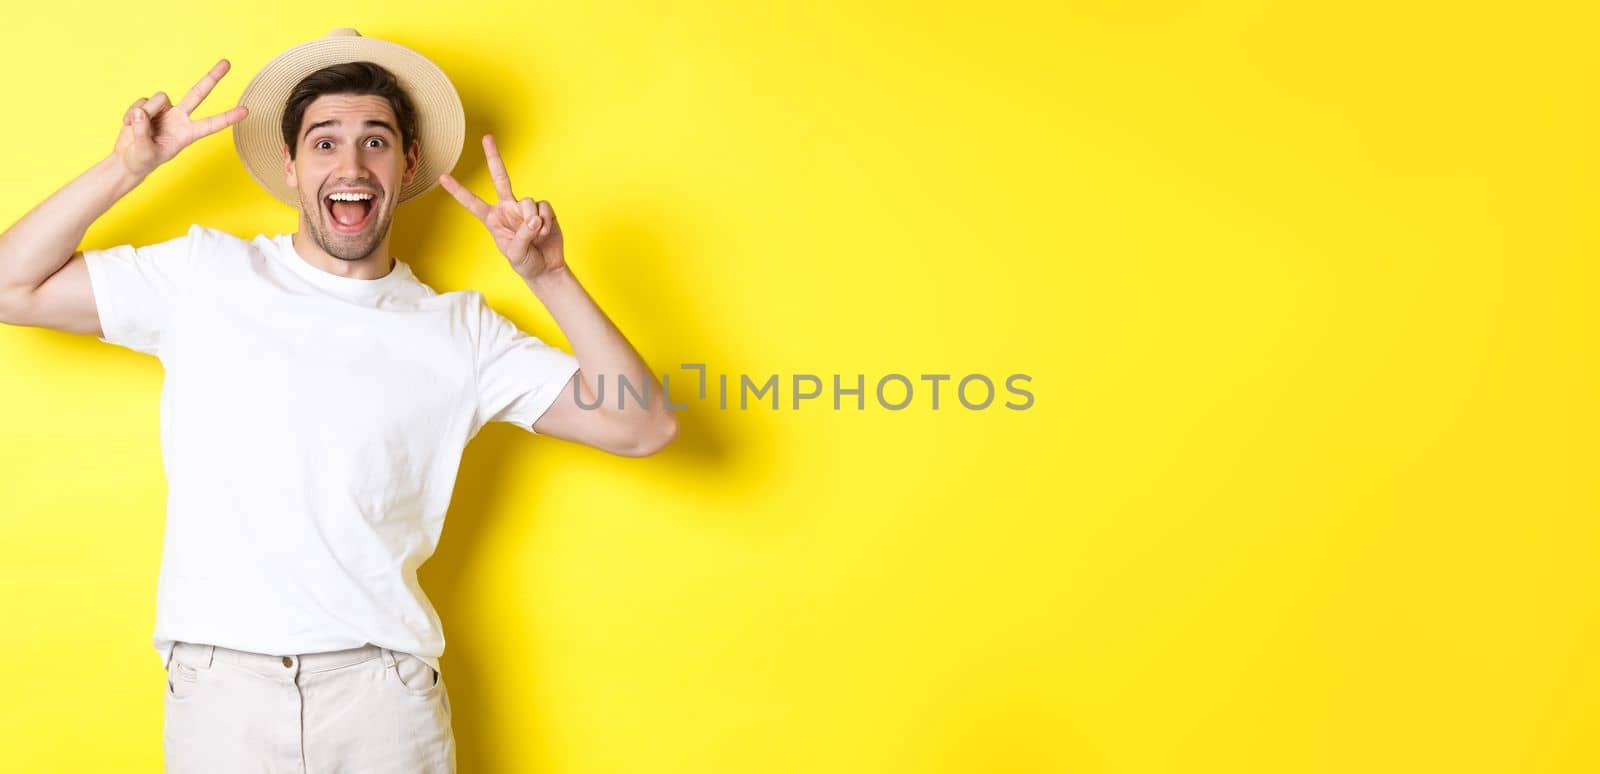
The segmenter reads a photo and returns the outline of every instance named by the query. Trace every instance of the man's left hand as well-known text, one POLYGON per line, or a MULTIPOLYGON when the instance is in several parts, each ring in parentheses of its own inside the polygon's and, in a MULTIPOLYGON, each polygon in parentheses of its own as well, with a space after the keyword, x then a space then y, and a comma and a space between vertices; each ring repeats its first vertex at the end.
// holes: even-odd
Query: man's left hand
POLYGON ((439 182, 464 207, 487 227, 497 246, 516 272, 526 280, 532 280, 549 272, 565 269, 562 234, 551 205, 546 201, 516 197, 492 135, 486 134, 483 139, 485 153, 498 198, 497 204, 490 205, 469 191, 447 173, 440 176, 439 182))

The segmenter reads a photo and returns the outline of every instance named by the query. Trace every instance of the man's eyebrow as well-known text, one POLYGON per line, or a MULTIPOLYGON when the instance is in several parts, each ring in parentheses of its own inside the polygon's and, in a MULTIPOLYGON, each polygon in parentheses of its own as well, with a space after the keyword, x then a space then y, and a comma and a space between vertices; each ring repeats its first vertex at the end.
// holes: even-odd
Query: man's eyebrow
MULTIPOLYGON (((399 134, 392 125, 386 121, 374 119, 368 119, 363 122, 363 126, 368 127, 379 127, 388 130, 393 137, 399 134)), ((341 120, 335 119, 328 119, 314 123, 307 128, 302 138, 310 135, 313 131, 324 127, 343 124, 341 120)))

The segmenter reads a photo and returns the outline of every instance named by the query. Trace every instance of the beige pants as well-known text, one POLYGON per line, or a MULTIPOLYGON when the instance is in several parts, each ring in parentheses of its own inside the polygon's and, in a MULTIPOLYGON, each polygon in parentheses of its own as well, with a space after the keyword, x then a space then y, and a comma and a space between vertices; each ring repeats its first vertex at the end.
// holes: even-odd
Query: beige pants
POLYGON ((451 728, 449 702, 442 675, 414 656, 371 645, 347 650, 295 655, 268 655, 180 641, 174 648, 167 672, 164 740, 166 771, 173 774, 194 772, 340 774, 359 772, 455 772, 455 744, 451 728))

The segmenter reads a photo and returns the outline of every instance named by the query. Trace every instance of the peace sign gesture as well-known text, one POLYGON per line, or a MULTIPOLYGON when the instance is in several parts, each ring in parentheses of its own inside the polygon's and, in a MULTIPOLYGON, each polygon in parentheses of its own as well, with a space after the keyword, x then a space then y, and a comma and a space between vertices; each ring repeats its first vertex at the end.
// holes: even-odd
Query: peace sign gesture
POLYGON ((497 204, 490 205, 466 189, 446 172, 439 177, 440 183, 464 207, 487 227, 500 251, 508 260, 515 271, 527 281, 543 273, 565 267, 562 233, 550 203, 529 198, 517 199, 492 135, 483 136, 483 145, 498 198, 497 204))
POLYGON ((159 165, 172 159, 183 149, 197 140, 240 122, 247 116, 248 108, 237 106, 221 114, 198 120, 192 119, 191 114, 208 95, 230 66, 228 59, 222 59, 187 93, 181 102, 173 106, 164 92, 157 91, 152 97, 136 100, 125 113, 122 128, 115 145, 115 153, 130 172, 141 177, 147 175, 159 165))

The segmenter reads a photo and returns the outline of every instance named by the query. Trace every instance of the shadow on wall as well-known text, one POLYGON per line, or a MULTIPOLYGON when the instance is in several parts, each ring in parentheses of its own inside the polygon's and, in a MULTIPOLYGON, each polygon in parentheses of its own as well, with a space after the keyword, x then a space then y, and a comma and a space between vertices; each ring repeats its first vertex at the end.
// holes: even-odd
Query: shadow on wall
MULTIPOLYGON (((535 733, 545 727, 540 717, 491 718, 500 709, 485 699, 488 683, 505 678, 508 670, 532 670, 540 662, 536 654, 520 653, 516 659, 507 659, 507 643, 451 637, 448 632, 468 629, 481 632, 504 628, 491 621, 468 622, 469 599, 481 590, 460 583, 481 560, 482 536, 496 532, 495 518, 536 519, 549 517, 536 500, 512 505, 499 500, 509 470, 531 470, 517 461, 522 455, 547 453, 563 440, 537 437, 506 423, 491 423, 476 436, 465 453, 438 550, 419 572, 419 581, 445 623, 448 643, 443 661, 450 686, 459 764, 463 770, 498 770, 506 764, 497 753, 508 745, 493 736, 493 729, 521 727, 535 733)), ((649 239, 647 226, 612 224, 596 242, 594 253, 575 260, 590 291, 623 332, 651 328, 655 340, 683 342, 714 341, 696 334, 699 321, 682 313, 698 307, 680 294, 674 260, 649 239)), ((672 445, 656 456, 628 461, 623 470, 645 465, 670 465, 674 481, 701 482, 675 487, 675 491, 718 492, 732 457, 771 457, 756 450, 738 450, 729 415, 688 399, 681 385, 673 387, 676 401, 691 407, 679 413, 679 435, 672 445)), ((657 375, 676 369, 680 360, 675 352, 641 352, 657 375)), ((514 309, 500 310, 523 330, 548 341, 552 339, 514 309)), ((541 483, 555 487, 557 476, 531 465, 541 483)), ((538 625, 536 620, 513 623, 518 630, 538 625)), ((485 234, 485 250, 500 258, 485 234)), ((751 486, 750 477, 741 473, 739 486, 751 486)), ((709 355, 700 353, 682 357, 701 360, 709 355)), ((537 309, 537 300, 518 308, 537 309)), ((541 683, 537 674, 526 682, 541 683)), ((718 324, 713 328, 738 329, 718 324)))
MULTIPOLYGON (((508 647, 521 648, 523 644, 450 637, 450 631, 492 631, 505 628, 493 621, 468 621, 471 598, 482 590, 461 583, 482 560, 483 536, 496 531, 492 518, 536 519, 549 517, 536 501, 510 504, 500 500, 508 472, 530 470, 518 461, 521 456, 547 453, 563 441, 535 436, 508 424, 496 422, 483 428, 466 449, 438 550, 419 571, 419 581, 445 624, 447 643, 443 664, 449 684, 459 765, 463 771, 504 769, 506 741, 493 736, 496 728, 521 728, 535 734, 546 725, 539 716, 493 717, 501 709, 486 699, 488 684, 505 679, 509 670, 534 670, 540 659, 526 652, 507 659, 508 647)), ((680 362, 732 363, 738 357, 723 332, 741 330, 739 325, 705 318, 717 305, 693 297, 681 271, 684 263, 648 220, 629 220, 630 209, 621 206, 609 213, 569 213, 555 197, 549 197, 569 230, 577 223, 587 237, 585 253, 569 255, 586 288, 646 359, 656 376, 677 371, 680 362), (668 343, 658 347, 645 347, 645 340, 668 343), (690 351, 704 344, 708 351, 690 351)), ((730 415, 695 401, 687 378, 675 375, 674 398, 690 407, 679 412, 679 436, 663 453, 624 465, 669 465, 675 481, 704 481, 674 491, 725 491, 731 459, 771 458, 756 449, 737 449, 730 415)), ((476 93, 476 83, 456 81, 469 110, 463 155, 451 174, 461 180, 487 179, 480 138, 493 131, 504 147, 527 142, 536 133, 521 121, 506 121, 493 110, 494 96, 476 93)), ((395 253, 420 256, 412 265, 423 275, 430 260, 457 260, 439 253, 429 237, 446 218, 471 218, 441 187, 410 203, 408 217, 395 220, 395 253)), ((521 329, 549 343, 564 339, 540 310, 537 298, 497 309, 521 329)), ((478 258, 503 261, 488 234, 481 232, 478 258)), ((556 486, 555 476, 532 465, 541 482, 556 486)), ((760 478, 744 471, 738 478, 741 488, 760 478)), ((548 197, 529 188, 515 190, 518 196, 548 197)), ((514 622, 519 631, 539 625, 535 620, 514 622)), ((493 191, 472 190, 488 201, 493 191)), ((655 217, 666 217, 659 206, 651 205, 655 217)), ((543 682, 537 674, 524 682, 543 682)))

